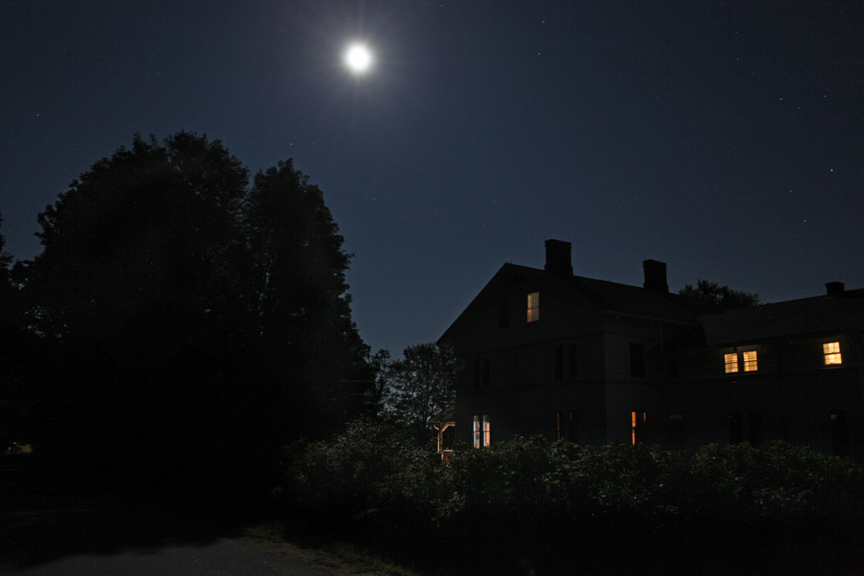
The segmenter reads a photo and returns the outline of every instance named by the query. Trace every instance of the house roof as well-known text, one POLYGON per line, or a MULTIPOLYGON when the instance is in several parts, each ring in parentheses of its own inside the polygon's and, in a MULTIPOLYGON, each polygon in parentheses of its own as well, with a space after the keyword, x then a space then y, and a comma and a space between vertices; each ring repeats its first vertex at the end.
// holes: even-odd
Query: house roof
POLYGON ((696 299, 671 293, 662 293, 635 286, 577 276, 573 277, 573 285, 575 290, 595 303, 597 307, 603 310, 684 323, 695 323, 696 314, 707 311, 706 305, 696 299))
POLYGON ((610 312, 691 324, 696 324, 696 315, 707 311, 705 305, 696 299, 675 294, 655 292, 644 288, 578 276, 563 278, 546 270, 511 264, 503 264, 499 270, 441 337, 440 341, 446 341, 466 319, 470 317, 492 299, 499 290, 520 279, 534 282, 537 286, 548 288, 602 312, 610 312))
POLYGON ((844 291, 841 283, 839 292, 830 292, 826 295, 719 312, 712 305, 692 297, 574 275, 563 277, 546 270, 507 263, 503 265, 441 337, 439 341, 446 342, 458 332, 465 323, 487 305, 496 300, 500 291, 517 282, 525 282, 536 285, 540 290, 551 290, 584 306, 589 306, 602 313, 616 313, 690 325, 695 330, 686 339, 696 338, 702 345, 715 346, 747 342, 794 335, 825 334, 864 330, 864 289, 844 291), (705 336, 696 336, 701 331, 705 336))
POLYGON ((744 308, 719 314, 705 315, 699 317, 699 321, 702 326, 709 346, 739 343, 795 335, 813 335, 845 332, 864 329, 864 288, 845 292, 837 296, 820 296, 744 308))

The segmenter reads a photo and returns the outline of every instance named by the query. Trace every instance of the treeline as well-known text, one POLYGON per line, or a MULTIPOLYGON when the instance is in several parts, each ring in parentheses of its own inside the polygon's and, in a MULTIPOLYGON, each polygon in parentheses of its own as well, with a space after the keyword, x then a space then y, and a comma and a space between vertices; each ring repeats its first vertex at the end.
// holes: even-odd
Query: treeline
POLYGON ((180 131, 161 142, 136 136, 130 149, 121 147, 109 158, 100 159, 38 216, 42 253, 9 269, 9 255, 2 261, 2 311, 3 351, 0 357, 0 407, 4 422, 1 440, 32 443, 40 453, 61 462, 70 482, 79 473, 88 481, 99 475, 122 482, 192 491, 215 487, 270 487, 280 447, 301 436, 317 438, 361 413, 373 378, 367 362, 369 352, 353 323, 345 274, 351 260, 321 191, 288 160, 253 175, 220 142, 180 131))
POLYGON ((854 463, 787 444, 707 446, 691 454, 620 444, 592 447, 533 439, 517 439, 480 450, 460 449, 447 462, 419 447, 399 429, 372 423, 358 423, 333 439, 295 447, 286 465, 282 493, 287 517, 302 518, 317 532, 355 540, 437 573, 568 574, 581 572, 603 574, 638 568, 653 573, 662 568, 704 574, 757 573, 773 561, 772 573, 801 573, 807 562, 815 562, 822 574, 860 555, 861 514, 864 510, 864 470, 854 463))

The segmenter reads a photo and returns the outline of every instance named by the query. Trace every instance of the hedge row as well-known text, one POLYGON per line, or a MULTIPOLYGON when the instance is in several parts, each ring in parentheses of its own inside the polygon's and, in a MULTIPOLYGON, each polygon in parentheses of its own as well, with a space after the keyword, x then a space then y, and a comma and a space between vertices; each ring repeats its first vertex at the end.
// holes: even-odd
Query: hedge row
POLYGON ((330 533, 350 532, 392 543, 473 541, 479 546, 507 546, 532 540, 551 542, 595 541, 614 534, 617 539, 677 529, 678 536, 692 527, 778 524, 829 518, 833 521, 858 519, 864 509, 864 471, 855 463, 780 442, 755 447, 747 444, 725 446, 708 445, 693 453, 674 452, 651 447, 614 444, 599 447, 581 446, 563 442, 549 443, 540 438, 520 438, 478 450, 467 448, 456 452, 447 464, 427 449, 418 448, 399 430, 373 423, 356 423, 332 440, 295 447, 284 473, 283 496, 293 512, 313 520, 330 533))

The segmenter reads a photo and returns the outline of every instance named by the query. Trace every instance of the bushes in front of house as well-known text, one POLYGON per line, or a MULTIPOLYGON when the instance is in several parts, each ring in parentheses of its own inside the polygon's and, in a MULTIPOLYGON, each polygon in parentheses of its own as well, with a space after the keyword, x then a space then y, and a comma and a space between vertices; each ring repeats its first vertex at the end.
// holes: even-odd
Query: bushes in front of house
POLYGON ((411 438, 398 429, 375 423, 356 423, 331 440, 296 447, 284 472, 283 497, 292 512, 329 531, 403 547, 471 541, 487 548, 523 546, 528 542, 583 543, 675 532, 677 536, 709 526, 764 525, 824 517, 852 519, 864 512, 864 471, 855 463, 780 442, 755 447, 747 444, 726 446, 708 445, 691 454, 637 445, 580 446, 564 442, 549 443, 540 438, 519 438, 478 450, 467 448, 456 452, 447 464, 429 450, 412 445, 411 438))

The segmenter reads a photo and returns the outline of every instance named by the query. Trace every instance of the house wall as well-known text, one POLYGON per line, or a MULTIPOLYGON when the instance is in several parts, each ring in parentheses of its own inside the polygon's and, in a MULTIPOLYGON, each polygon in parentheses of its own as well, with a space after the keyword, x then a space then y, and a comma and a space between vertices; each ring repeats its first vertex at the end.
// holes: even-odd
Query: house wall
MULTIPOLYGON (((638 428, 639 440, 672 448, 692 449, 710 443, 786 440, 828 452, 843 451, 864 460, 864 332, 809 334, 707 347, 704 333, 694 317, 692 324, 641 317, 618 312, 603 311, 561 281, 561 276, 520 273, 515 267, 502 270, 447 334, 445 344, 453 345, 461 367, 457 375, 456 439, 472 445, 474 416, 489 416, 492 443, 519 435, 557 437, 557 412, 573 418, 577 442, 584 444, 633 441, 633 413, 645 414, 645 423, 638 428), (742 356, 737 374, 726 374, 724 354, 756 349, 759 367, 755 372, 745 372, 742 356), (843 365, 825 367, 821 343, 840 341, 843 365), (527 296, 534 292, 540 292, 539 321, 527 322, 527 296), (634 374, 631 354, 635 343, 644 351, 644 374, 634 374)), ((620 308, 650 310, 650 306, 620 308)), ((658 314, 667 309, 661 300, 658 314)))
POLYGON ((595 442, 605 437, 604 391, 599 384, 604 371, 603 339, 599 337, 603 324, 602 315, 587 304, 582 305, 552 290, 525 282, 517 282, 502 291, 484 307, 478 310, 466 329, 451 341, 465 368, 457 375, 457 439, 465 443, 472 443, 474 415, 490 416, 493 442, 511 438, 515 435, 529 436, 539 434, 554 438, 556 431, 556 411, 577 411, 578 437, 595 442), (527 294, 540 292, 540 320, 527 323, 527 294), (556 347, 562 347, 566 355, 563 379, 556 374, 556 347), (501 302, 507 302, 508 321, 505 327, 500 326, 501 302), (484 370, 488 370, 488 384, 484 383, 484 370), (575 360, 571 363, 571 353, 575 353, 575 360), (574 365, 577 373, 570 373, 574 365))
POLYGON ((861 333, 777 339, 739 348, 756 347, 759 352, 759 370, 752 373, 724 374, 724 355, 737 347, 720 347, 707 350, 679 352, 671 355, 677 362, 680 372, 678 378, 670 378, 662 401, 668 413, 681 415, 683 419, 679 434, 668 435, 662 443, 671 447, 692 448, 712 442, 785 440, 829 453, 837 450, 836 425, 831 417, 842 413, 847 432, 849 455, 864 459, 864 374, 862 370, 861 333), (822 342, 840 340, 844 364, 836 367, 824 367, 822 342))

